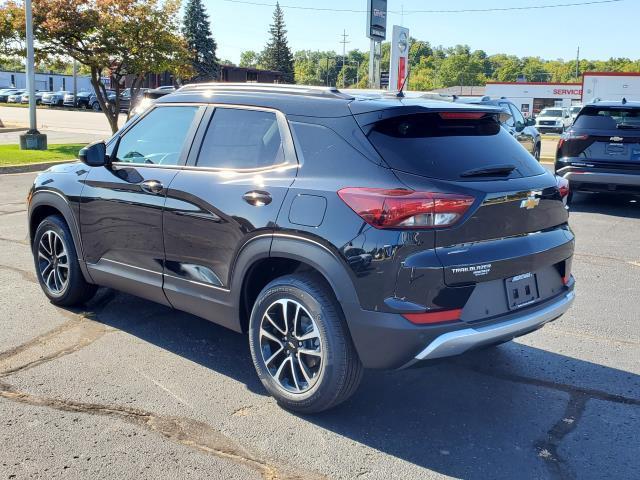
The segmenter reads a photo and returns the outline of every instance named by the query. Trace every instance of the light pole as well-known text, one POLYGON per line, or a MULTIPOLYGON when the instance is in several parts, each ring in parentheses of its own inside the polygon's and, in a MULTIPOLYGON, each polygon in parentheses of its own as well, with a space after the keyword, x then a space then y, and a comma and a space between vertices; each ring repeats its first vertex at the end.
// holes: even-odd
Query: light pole
POLYGON ((47 150, 47 140, 46 135, 42 134, 37 130, 36 113, 35 80, 35 64, 34 57, 33 28, 32 9, 31 0, 25 0, 26 41, 27 47, 26 76, 29 99, 29 119, 30 129, 24 134, 20 135, 20 145, 21 149, 39 150, 47 150))

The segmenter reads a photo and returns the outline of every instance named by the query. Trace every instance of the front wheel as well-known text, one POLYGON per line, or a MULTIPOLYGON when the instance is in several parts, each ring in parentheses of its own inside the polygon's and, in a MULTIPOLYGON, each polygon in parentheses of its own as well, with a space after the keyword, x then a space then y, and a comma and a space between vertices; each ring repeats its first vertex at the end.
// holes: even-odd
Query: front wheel
POLYGON ((537 143, 534 148, 533 155, 535 159, 539 162, 540 162, 541 152, 541 144, 539 143, 537 143))
POLYGON ((46 296, 55 304, 61 306, 71 306, 81 304, 93 297, 97 289, 95 285, 86 282, 81 271, 72 236, 67 224, 61 216, 53 215, 44 219, 39 225, 36 231, 32 248, 37 277, 41 287, 46 296))
POLYGON ((96 101, 91 104, 91 106, 92 110, 97 112, 102 110, 101 109, 99 102, 96 101))
POLYGON ((333 294, 318 275, 305 273, 281 277, 269 283, 258 296, 251 314, 249 330, 250 347, 254 365, 260 379, 267 390, 284 408, 304 413, 311 413, 326 410, 344 401, 354 393, 362 378, 363 368, 354 347, 339 305, 333 294))

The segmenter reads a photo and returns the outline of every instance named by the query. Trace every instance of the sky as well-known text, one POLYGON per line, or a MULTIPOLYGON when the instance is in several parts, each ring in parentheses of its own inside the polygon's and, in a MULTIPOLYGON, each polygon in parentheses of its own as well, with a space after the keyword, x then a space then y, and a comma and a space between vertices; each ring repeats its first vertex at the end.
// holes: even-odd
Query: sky
MULTIPOLYGON (((579 45, 581 58, 604 60, 613 57, 640 58, 639 44, 640 36, 633 32, 629 33, 630 23, 624 19, 640 19, 640 0, 619 0, 611 3, 544 9, 495 12, 445 13, 406 13, 403 18, 399 12, 414 10, 450 10, 537 6, 554 4, 585 3, 579 0, 388 0, 387 39, 394 23, 409 28, 412 37, 446 47, 467 43, 473 50, 480 49, 490 54, 503 53, 521 56, 538 56, 548 59, 574 59, 579 45)), ((305 49, 342 51, 341 34, 347 32, 347 50, 356 48, 368 52, 369 40, 365 37, 367 0, 281 0, 288 32, 289 44, 293 51, 305 49), (287 6, 361 10, 359 12, 315 11, 287 8, 287 6)), ((211 21, 212 31, 218 46, 218 57, 237 63, 243 50, 261 51, 268 38, 268 30, 276 0, 246 0, 251 2, 270 4, 265 6, 236 3, 231 0, 203 0, 211 21)))

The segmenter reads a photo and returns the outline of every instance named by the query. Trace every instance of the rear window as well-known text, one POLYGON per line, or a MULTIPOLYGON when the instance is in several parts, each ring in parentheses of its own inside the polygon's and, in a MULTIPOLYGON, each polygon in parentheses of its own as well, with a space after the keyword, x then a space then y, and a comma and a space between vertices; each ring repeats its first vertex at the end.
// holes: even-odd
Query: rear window
POLYGON ((460 177, 464 172, 497 166, 512 165, 515 169, 505 178, 513 178, 537 175, 544 173, 544 168, 504 129, 492 114, 479 119, 442 119, 438 113, 426 113, 395 117, 381 121, 374 125, 368 136, 371 142, 391 168, 428 177, 446 180, 483 180, 477 177, 460 177))
POLYGON ((610 130, 621 129, 640 129, 640 109, 636 108, 622 107, 585 107, 574 123, 575 128, 610 130))

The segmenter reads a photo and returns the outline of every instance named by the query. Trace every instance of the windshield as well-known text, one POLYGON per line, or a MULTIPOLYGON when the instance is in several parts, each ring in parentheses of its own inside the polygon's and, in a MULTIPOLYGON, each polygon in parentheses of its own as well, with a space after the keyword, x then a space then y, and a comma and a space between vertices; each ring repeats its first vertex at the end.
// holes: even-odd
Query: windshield
POLYGON ((640 128, 640 108, 608 107, 586 107, 576 120, 576 127, 594 129, 607 129, 612 130, 618 128, 640 128))
POLYGON ((573 108, 572 106, 570 110, 571 114, 576 114, 580 111, 582 107, 578 106, 574 106, 573 108))
POLYGON ((541 112, 539 116, 544 117, 562 117, 563 113, 561 109, 546 109, 541 112))

